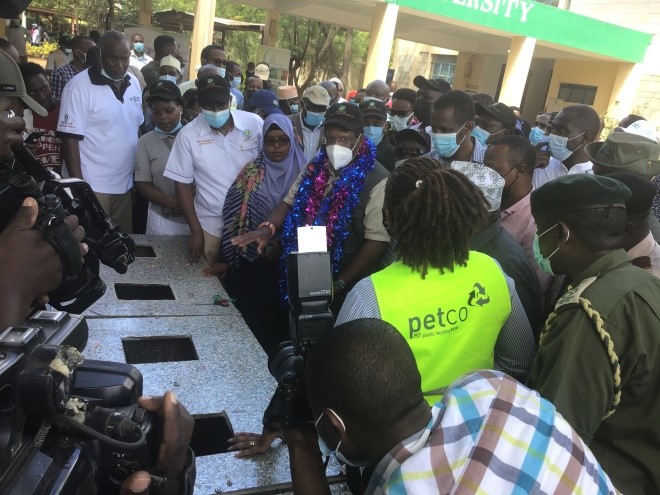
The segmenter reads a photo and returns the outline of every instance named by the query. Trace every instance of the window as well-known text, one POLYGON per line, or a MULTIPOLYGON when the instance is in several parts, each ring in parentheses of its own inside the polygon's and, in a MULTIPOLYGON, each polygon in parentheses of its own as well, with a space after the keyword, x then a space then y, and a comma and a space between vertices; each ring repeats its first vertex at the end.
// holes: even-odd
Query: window
POLYGON ((593 105, 598 87, 560 83, 558 98, 566 102, 589 105, 593 105))
POLYGON ((453 55, 432 55, 432 65, 430 78, 433 79, 441 78, 452 84, 456 69, 457 56, 453 55))

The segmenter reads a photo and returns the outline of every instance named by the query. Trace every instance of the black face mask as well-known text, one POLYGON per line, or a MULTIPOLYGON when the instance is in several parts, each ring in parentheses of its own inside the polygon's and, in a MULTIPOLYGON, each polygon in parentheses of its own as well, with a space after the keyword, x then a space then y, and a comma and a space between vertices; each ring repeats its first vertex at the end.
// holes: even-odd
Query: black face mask
POLYGON ((420 121, 425 124, 430 124, 431 106, 432 104, 422 99, 419 98, 415 100, 414 107, 414 114, 416 118, 420 121))

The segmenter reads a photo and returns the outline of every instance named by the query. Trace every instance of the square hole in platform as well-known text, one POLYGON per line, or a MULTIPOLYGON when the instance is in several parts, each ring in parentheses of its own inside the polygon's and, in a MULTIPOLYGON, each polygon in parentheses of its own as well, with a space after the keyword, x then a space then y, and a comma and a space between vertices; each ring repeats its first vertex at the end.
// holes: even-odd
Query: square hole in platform
POLYGON ((143 245, 136 245, 135 247, 134 256, 137 257, 156 257, 155 249, 151 246, 143 245))
POLYGON ((234 436, 234 430, 229 418, 225 412, 219 413, 193 415, 195 423, 190 445, 197 456, 202 456, 226 453, 230 445, 227 441, 234 436))
POLYGON ((139 337, 128 337, 122 338, 122 343, 126 360, 128 364, 151 363, 198 360, 198 355, 191 336, 161 336, 139 337))
POLYGON ((175 297, 171 288, 169 285, 153 284, 137 284, 115 283, 114 285, 117 298, 121 300, 175 300, 175 297))

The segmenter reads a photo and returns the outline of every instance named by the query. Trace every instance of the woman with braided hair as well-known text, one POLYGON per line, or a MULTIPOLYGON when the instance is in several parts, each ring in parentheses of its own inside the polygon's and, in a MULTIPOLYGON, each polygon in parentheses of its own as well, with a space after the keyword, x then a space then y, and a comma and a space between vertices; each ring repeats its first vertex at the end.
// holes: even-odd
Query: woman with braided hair
POLYGON ((392 324, 407 340, 416 358, 422 379, 422 388, 428 402, 433 405, 443 393, 444 388, 461 375, 478 369, 492 368, 504 371, 521 380, 527 376, 535 351, 533 334, 516 292, 514 282, 504 274, 497 262, 488 256, 469 249, 469 241, 475 230, 485 222, 488 212, 488 203, 480 189, 461 173, 442 167, 439 162, 429 158, 414 158, 407 161, 394 171, 386 185, 383 211, 386 228, 395 242, 398 261, 381 271, 361 280, 349 293, 338 317, 337 325, 360 318, 380 318, 392 324))

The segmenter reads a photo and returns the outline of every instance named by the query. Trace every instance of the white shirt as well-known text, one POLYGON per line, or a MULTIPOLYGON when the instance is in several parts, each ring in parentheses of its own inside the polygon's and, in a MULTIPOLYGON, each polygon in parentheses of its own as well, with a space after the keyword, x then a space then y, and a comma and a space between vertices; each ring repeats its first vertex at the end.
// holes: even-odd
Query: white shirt
POLYGON ((321 145, 321 139, 323 136, 323 126, 320 125, 313 129, 309 129, 305 124, 302 118, 302 112, 298 112, 295 118, 299 119, 301 130, 302 128, 303 150, 304 154, 308 160, 313 159, 317 153, 321 145))
POLYGON ((84 70, 71 79, 65 86, 62 97, 57 131, 83 137, 79 144, 82 175, 95 192, 110 194, 125 194, 132 186, 139 127, 143 121, 141 88, 136 77, 129 73, 130 83, 123 94, 123 102, 118 99, 108 84, 93 84, 90 78, 89 70, 84 70))
POLYGON ((186 184, 195 183, 196 191, 194 202, 197 217, 205 232, 220 238, 224 224, 222 213, 225 198, 228 190, 243 167, 257 157, 261 147, 263 121, 258 115, 237 110, 231 110, 234 128, 225 136, 212 129, 201 115, 182 128, 176 138, 163 175, 175 181, 186 184))
POLYGON ((562 176, 582 173, 593 174, 592 167, 593 167, 592 162, 589 161, 573 165, 569 171, 563 163, 556 159, 551 157, 548 164, 545 168, 536 168, 533 177, 533 186, 537 189, 548 182, 562 176))
POLYGON ((130 60, 129 64, 140 69, 146 65, 153 60, 150 56, 144 53, 139 58, 132 49, 130 55, 130 60))
POLYGON ((660 278, 660 245, 655 241, 651 232, 641 241, 627 252, 628 256, 633 259, 640 257, 649 257, 651 266, 650 273, 656 277, 660 278))

